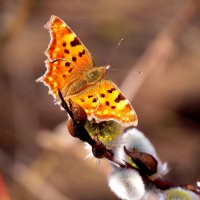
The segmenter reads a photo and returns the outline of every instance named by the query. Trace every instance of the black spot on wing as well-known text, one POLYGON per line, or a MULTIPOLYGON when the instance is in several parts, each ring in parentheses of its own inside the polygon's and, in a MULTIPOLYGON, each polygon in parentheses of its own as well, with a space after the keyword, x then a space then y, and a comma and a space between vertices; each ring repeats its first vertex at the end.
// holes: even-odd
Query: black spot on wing
POLYGON ((111 93, 117 89, 114 88, 109 89, 111 90, 107 90, 108 93, 111 93))
POLYGON ((119 94, 115 100, 116 103, 120 103, 119 102, 126 99, 120 92, 119 94))
POLYGON ((70 62, 65 62, 65 66, 68 67, 70 66, 70 62))
POLYGON ((77 37, 75 37, 73 41, 70 42, 71 46, 74 47, 74 46, 81 45, 81 44, 77 37))
POLYGON ((77 59, 74 55, 72 58, 72 61, 76 62, 77 59))
POLYGON ((64 51, 67 55, 68 54, 71 52, 67 49, 64 49, 64 51))
POLYGON ((97 98, 94 98, 92 102, 95 102, 93 103, 97 102, 97 98))
POLYGON ((79 57, 81 57, 85 54, 85 50, 81 51, 83 52, 79 52, 79 57))
POLYGON ((63 47, 66 47, 66 42, 63 42, 62 46, 63 44, 63 47))
POLYGON ((110 105, 109 101, 107 101, 105 102, 106 106, 109 106, 110 105))

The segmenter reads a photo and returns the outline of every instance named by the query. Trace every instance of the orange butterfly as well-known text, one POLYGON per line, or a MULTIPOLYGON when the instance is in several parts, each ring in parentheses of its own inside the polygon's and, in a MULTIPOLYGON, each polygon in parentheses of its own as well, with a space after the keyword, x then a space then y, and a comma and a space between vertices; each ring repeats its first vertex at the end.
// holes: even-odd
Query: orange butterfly
POLYGON ((38 80, 42 82, 48 86, 55 99, 58 99, 58 90, 59 88, 66 102, 68 102, 69 98, 74 102, 80 105, 86 111, 89 121, 93 118, 98 122, 103 121, 114 120, 120 123, 125 127, 133 125, 136 126, 138 122, 137 116, 129 102, 122 94, 118 87, 114 83, 109 80, 105 80, 104 76, 109 66, 98 67, 94 66, 90 53, 71 29, 59 18, 52 15, 50 20, 45 27, 49 30, 51 38, 48 48, 45 53, 48 58, 46 61, 47 72, 38 80))

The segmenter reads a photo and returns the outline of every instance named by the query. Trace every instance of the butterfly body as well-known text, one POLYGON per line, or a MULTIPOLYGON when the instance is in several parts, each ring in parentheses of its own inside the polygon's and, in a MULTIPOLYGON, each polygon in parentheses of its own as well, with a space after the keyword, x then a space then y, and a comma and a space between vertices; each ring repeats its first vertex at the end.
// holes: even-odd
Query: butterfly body
POLYGON ((76 74, 77 77, 69 82, 65 87, 62 92, 62 93, 64 96, 68 96, 69 99, 70 97, 71 96, 77 94, 83 91, 89 87, 94 86, 104 78, 106 71, 108 67, 91 67, 93 68, 88 68, 85 70, 81 71, 78 75, 76 74))
POLYGON ((49 90, 56 100, 58 100, 58 90, 60 90, 66 102, 68 102, 69 98, 74 102, 80 105, 85 111, 89 120, 95 119, 96 122, 107 121, 112 120, 120 124, 124 127, 132 126, 132 125, 136 126, 138 122, 136 113, 128 101, 124 96, 116 85, 112 81, 104 79, 105 74, 110 66, 106 66, 100 67, 94 66, 90 52, 87 49, 73 31, 67 26, 65 22, 58 17, 52 16, 50 20, 45 27, 49 30, 51 38, 48 48, 45 53, 47 56, 46 64, 47 70, 45 74, 39 80, 49 87, 49 90))

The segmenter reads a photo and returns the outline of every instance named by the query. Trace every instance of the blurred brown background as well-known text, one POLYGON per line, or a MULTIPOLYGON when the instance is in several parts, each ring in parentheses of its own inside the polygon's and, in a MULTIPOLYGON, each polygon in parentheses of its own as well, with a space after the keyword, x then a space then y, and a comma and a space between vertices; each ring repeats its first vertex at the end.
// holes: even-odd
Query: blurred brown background
POLYGON ((50 40, 49 33, 43 27, 52 15, 56 15, 62 18, 77 34, 91 52, 95 61, 96 65, 105 65, 109 56, 115 51, 108 62, 112 67, 106 76, 117 84, 132 103, 139 117, 139 129, 143 131, 155 146, 162 160, 168 162, 171 170, 167 178, 172 181, 182 183, 193 183, 200 179, 200 56, 200 1, 178 0, 123 0, 83 0, 58 0, 54 1, 40 0, 2 0, 0 10, 0 91, 1 95, 0 102, 0 172, 6 185, 11 199, 16 200, 26 199, 49 200, 117 199, 109 190, 107 183, 107 175, 110 169, 107 162, 84 160, 86 153, 82 144, 67 134, 66 123, 66 113, 62 112, 59 107, 54 105, 52 96, 48 95, 48 89, 42 84, 34 81, 45 72, 44 62, 46 58, 44 53, 50 40), (115 47, 123 37, 124 41, 116 51, 115 47))

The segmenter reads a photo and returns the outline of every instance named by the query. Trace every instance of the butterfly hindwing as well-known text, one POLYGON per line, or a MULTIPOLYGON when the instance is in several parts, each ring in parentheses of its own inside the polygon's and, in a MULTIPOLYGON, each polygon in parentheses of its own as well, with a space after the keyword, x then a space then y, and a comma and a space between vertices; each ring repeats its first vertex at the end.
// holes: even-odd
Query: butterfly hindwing
POLYGON ((78 104, 85 110, 87 114, 89 119, 94 118, 95 118, 97 122, 104 121, 113 120, 118 122, 124 126, 126 127, 132 125, 136 126, 138 122, 137 116, 135 112, 129 102, 123 95, 119 89, 115 84, 108 80, 102 80, 102 81, 94 85, 89 87, 82 92, 71 97, 70 96, 71 100, 78 104))
MULTIPOLYGON (((97 108, 98 106, 99 101, 98 101, 96 89, 98 89, 94 86, 90 86, 92 87, 89 87, 82 92, 79 93, 70 97, 69 98, 74 102, 78 104, 84 109, 87 114, 87 116, 89 120, 93 118, 93 114, 97 108)), ((66 101, 68 101, 68 98, 65 98, 66 101)))
POLYGON ((129 102, 124 96, 116 85, 112 82, 108 80, 104 80, 99 83, 99 87, 95 89, 98 91, 98 108, 95 110, 94 115, 98 120, 103 121, 111 120, 112 119, 119 122, 125 126, 129 126, 132 125, 136 126, 138 122, 137 116, 135 112, 129 102))

